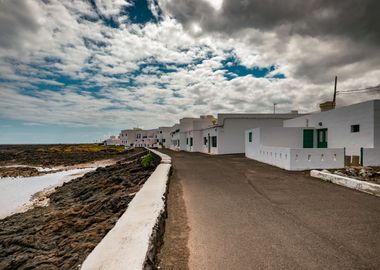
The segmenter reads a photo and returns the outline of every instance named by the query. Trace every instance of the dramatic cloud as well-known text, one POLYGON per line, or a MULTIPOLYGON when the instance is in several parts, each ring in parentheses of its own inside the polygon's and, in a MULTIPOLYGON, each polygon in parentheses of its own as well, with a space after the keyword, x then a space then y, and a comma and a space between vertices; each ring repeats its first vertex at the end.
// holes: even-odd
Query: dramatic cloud
MULTIPOLYGON (((285 112, 295 108, 304 111, 317 110, 318 103, 331 99, 334 75, 339 75, 339 89, 356 89, 380 84, 380 25, 376 12, 379 8, 379 1, 310 1, 292 0, 288 1, 178 0, 81 0, 61 1, 57 0, 0 0, 0 122, 1 126, 11 126, 21 122, 23 126, 37 131, 40 125, 57 125, 67 128, 78 127, 82 128, 115 130, 136 126, 152 128, 162 125, 173 125, 180 117, 223 112, 271 112, 273 102, 278 103, 278 110, 285 112)), ((338 95, 338 106, 379 97, 379 93, 374 91, 357 95, 338 95)))

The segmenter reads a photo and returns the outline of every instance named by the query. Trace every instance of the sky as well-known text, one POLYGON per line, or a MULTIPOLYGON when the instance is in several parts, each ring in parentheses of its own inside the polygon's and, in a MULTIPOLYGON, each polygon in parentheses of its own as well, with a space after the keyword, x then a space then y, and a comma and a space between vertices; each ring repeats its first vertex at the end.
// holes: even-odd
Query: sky
MULTIPOLYGON (((134 127, 149 128, 174 125, 180 117, 231 112, 273 112, 273 103, 277 103, 276 112, 295 110, 302 112, 317 111, 319 103, 332 99, 334 79, 338 75, 338 91, 378 86, 380 82, 380 21, 378 17, 379 0, 346 1, 309 0, 127 0, 0 0, 0 143, 69 143, 101 141, 110 135, 117 135, 120 130, 134 127)), ((337 95, 337 105, 342 106, 380 97, 379 90, 337 95)))

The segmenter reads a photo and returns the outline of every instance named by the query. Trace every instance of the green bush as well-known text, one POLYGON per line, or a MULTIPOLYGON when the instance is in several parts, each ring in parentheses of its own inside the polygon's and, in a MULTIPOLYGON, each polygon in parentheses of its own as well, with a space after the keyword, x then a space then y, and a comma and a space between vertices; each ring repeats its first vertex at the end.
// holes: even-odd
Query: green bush
POLYGON ((142 158, 141 163, 144 168, 147 168, 154 167, 155 163, 154 165, 154 158, 152 154, 150 153, 146 155, 142 158))

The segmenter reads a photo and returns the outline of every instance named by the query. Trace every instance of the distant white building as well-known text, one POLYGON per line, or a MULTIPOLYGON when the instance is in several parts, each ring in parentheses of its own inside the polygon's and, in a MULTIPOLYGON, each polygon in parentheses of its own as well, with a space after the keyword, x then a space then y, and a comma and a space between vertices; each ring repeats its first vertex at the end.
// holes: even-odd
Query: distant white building
POLYGON ((159 147, 166 148, 170 148, 171 140, 171 135, 172 127, 159 127, 158 129, 158 133, 157 137, 158 139, 159 147))
POLYGON ((207 128, 214 125, 216 120, 212 115, 203 115, 198 118, 186 118, 180 119, 179 130, 180 136, 179 134, 180 142, 180 150, 192 152, 201 152, 203 143, 202 133, 203 129, 207 128))
POLYGON ((380 165, 380 100, 374 100, 307 115, 284 121, 283 127, 271 128, 265 127, 253 128, 246 131, 245 140, 245 151, 247 157, 267 163, 289 170, 324 169, 344 167, 345 163, 360 164, 367 166, 372 165, 376 166, 380 165))
POLYGON ((119 136, 120 139, 123 145, 129 146, 157 148, 159 146, 158 139, 158 129, 145 130, 138 128, 134 128, 132 129, 122 130, 119 136))
POLYGON ((180 148, 180 124, 175 124, 172 128, 171 126, 170 135, 170 149, 173 150, 178 151, 180 148))
POLYGON ((117 146, 122 145, 122 143, 119 137, 114 136, 110 136, 109 138, 104 141, 104 144, 108 146, 117 146))
POLYGON ((245 131, 250 128, 257 127, 273 127, 277 126, 280 127, 283 125, 283 121, 289 119, 299 116, 297 111, 286 114, 218 114, 216 123, 215 121, 212 126, 205 128, 201 131, 201 147, 196 151, 212 154, 228 154, 245 153, 245 131))

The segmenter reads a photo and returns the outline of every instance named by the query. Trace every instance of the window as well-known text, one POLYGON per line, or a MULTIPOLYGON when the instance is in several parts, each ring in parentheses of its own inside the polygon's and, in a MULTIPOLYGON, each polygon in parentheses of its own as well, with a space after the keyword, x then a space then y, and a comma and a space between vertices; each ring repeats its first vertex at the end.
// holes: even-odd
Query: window
POLYGON ((249 142, 252 142, 253 133, 251 132, 249 132, 249 142))
POLYGON ((189 144, 188 139, 187 137, 186 139, 186 145, 188 145, 189 144))
POLYGON ((356 124, 358 125, 351 125, 351 133, 355 133, 360 132, 360 125, 356 124))
POLYGON ((205 137, 203 138, 204 144, 205 145, 207 145, 207 137, 205 137))
POLYGON ((211 139, 212 147, 217 147, 217 136, 212 136, 211 139))
POLYGON ((141 137, 141 134, 137 134, 136 137, 138 139, 142 138, 141 137))
POLYGON ((193 146, 193 138, 191 136, 190 141, 190 146, 193 146))
POLYGON ((166 139, 162 139, 162 143, 165 143, 166 141, 166 139))

